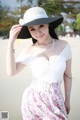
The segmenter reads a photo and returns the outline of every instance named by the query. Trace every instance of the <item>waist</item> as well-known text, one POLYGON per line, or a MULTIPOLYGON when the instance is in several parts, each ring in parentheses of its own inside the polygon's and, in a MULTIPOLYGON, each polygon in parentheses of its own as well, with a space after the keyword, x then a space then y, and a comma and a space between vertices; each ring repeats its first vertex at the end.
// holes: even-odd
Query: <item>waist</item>
POLYGON ((60 83, 56 82, 51 83, 45 82, 35 82, 33 81, 31 85, 32 88, 38 91, 43 91, 56 90, 60 89, 61 83, 59 82, 60 83))

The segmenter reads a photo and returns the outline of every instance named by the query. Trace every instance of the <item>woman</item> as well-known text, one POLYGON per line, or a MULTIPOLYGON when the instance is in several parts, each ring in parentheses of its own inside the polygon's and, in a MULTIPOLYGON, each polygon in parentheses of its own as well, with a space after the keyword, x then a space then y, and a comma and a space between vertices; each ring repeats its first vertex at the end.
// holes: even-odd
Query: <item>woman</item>
POLYGON ((66 41, 60 40, 58 40, 58 38, 55 32, 55 28, 62 23, 63 19, 63 17, 62 16, 48 17, 44 9, 40 7, 33 7, 26 11, 22 20, 20 18, 19 25, 15 25, 11 28, 8 46, 7 57, 7 71, 8 75, 14 75, 20 72, 24 67, 28 65, 31 69, 33 74, 33 79, 31 85, 24 91, 22 101, 22 105, 21 109, 22 109, 23 120, 68 120, 68 115, 70 111, 70 103, 71 83, 71 56, 71 50, 69 45, 66 41), (14 45, 16 38, 32 38, 33 44, 23 50, 17 60, 15 60, 14 53, 14 45), (62 80, 64 80, 64 84, 65 100, 64 99, 60 88, 62 80))

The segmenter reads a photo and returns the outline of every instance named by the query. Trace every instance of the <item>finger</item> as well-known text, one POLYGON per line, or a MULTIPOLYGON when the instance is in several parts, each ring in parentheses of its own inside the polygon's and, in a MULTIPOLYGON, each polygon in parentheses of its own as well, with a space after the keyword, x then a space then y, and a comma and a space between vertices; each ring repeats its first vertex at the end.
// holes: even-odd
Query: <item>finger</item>
POLYGON ((20 31, 21 29, 21 27, 17 27, 17 28, 11 30, 10 33, 16 33, 16 31, 20 31))
POLYGON ((15 25, 13 26, 12 26, 11 30, 18 28, 22 28, 23 27, 19 25, 15 25))
POLYGON ((21 30, 22 29, 18 30, 20 29, 15 29, 17 30, 12 33, 17 37, 21 30))
POLYGON ((11 30, 15 30, 17 28, 23 28, 20 26, 14 26, 16 27, 12 27, 11 30))
POLYGON ((67 110, 67 113, 68 115, 70 111, 67 107, 66 112, 67 110))

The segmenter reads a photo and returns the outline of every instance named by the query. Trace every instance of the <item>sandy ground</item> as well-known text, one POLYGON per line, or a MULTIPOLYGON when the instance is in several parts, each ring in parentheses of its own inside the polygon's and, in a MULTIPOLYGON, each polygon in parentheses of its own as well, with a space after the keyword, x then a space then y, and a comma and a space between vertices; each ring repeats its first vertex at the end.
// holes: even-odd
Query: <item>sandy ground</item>
MULTIPOLYGON (((7 76, 6 71, 6 53, 8 42, 8 40, 2 40, 2 38, 0 38, 0 111, 4 110, 8 110, 10 113, 10 119, 13 120, 22 120, 20 111, 20 107, 22 94, 24 90, 30 83, 31 78, 31 74, 29 68, 27 69, 22 71, 19 75, 12 77, 7 76), (14 110, 17 114, 16 116, 14 112, 14 110), (27 77, 25 76, 26 74, 27 76, 27 77), (24 81, 22 80, 23 78, 24 80, 24 81), (17 105, 16 103, 17 101, 17 105)), ((71 111, 69 115, 69 120, 80 120, 80 89, 80 41, 79 37, 78 39, 66 37, 62 37, 59 39, 63 39, 69 42, 71 47, 72 53, 72 72, 73 82, 72 86, 71 101, 71 111)), ((16 51, 15 55, 17 55, 26 45, 30 44, 30 40, 21 40, 20 42, 18 41, 16 42, 15 47, 16 51)))

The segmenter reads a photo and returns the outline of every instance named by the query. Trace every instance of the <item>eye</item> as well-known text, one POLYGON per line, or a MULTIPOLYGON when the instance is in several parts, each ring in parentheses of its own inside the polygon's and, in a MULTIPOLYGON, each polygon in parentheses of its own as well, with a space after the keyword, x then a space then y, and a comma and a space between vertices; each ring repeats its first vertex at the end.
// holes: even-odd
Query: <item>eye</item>
POLYGON ((40 25, 40 29, 42 27, 44 27, 44 25, 40 25))
POLYGON ((34 31, 36 29, 32 28, 31 27, 30 31, 34 31))
POLYGON ((29 31, 34 31, 35 29, 36 28, 30 27, 28 27, 29 31))

